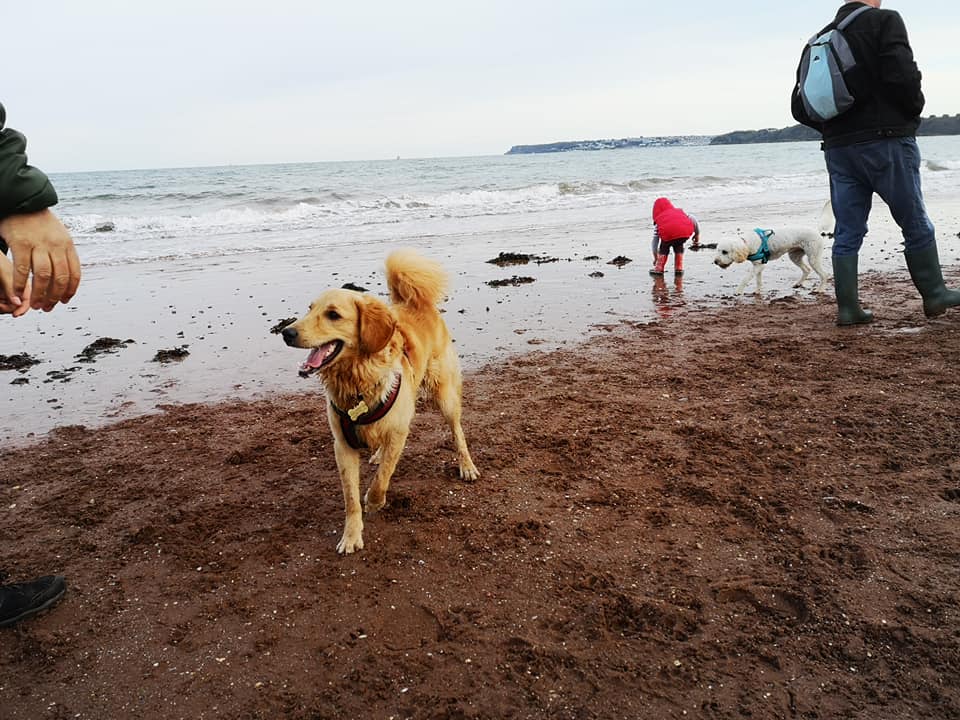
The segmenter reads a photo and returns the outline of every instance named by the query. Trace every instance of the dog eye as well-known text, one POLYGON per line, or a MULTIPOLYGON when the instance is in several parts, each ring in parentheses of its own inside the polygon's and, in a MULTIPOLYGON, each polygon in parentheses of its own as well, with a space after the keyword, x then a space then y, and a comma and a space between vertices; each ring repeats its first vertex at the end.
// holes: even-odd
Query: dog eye
POLYGON ((333 310, 329 310, 324 314, 329 320, 334 321, 340 319, 341 315, 337 311, 333 310))
POLYGON ((721 254, 726 255, 728 254, 728 251, 727 250, 723 250, 721 254))

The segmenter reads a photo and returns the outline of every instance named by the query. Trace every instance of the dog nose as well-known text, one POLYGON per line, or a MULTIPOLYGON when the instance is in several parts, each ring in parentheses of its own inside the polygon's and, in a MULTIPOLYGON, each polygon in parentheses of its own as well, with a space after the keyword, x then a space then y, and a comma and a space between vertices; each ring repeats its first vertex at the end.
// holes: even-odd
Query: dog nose
POLYGON ((284 340, 286 344, 291 345, 295 342, 298 336, 298 331, 294 328, 288 326, 282 330, 282 335, 284 340))

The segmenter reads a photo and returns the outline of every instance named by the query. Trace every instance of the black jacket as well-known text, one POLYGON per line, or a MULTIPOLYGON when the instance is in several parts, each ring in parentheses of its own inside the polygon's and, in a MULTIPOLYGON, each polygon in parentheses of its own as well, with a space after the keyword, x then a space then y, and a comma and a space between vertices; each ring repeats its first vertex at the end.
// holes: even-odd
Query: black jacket
MULTIPOLYGON (((55 205, 58 200, 55 190, 44 173, 28 164, 26 154, 26 140, 23 135, 13 129, 4 129, 5 121, 5 110, 0 103, 0 219, 13 214, 39 211, 55 205)), ((0 252, 6 252, 6 245, 0 237, 0 252)))
MULTIPOLYGON (((824 149, 888 137, 913 137, 916 133, 925 101, 921 89, 921 74, 915 62, 903 20, 896 11, 874 8, 859 16, 843 31, 857 64, 844 78, 857 101, 852 108, 826 123, 819 123, 808 116, 799 95, 799 66, 791 103, 792 114, 797 121, 822 133, 824 149)), ((824 31, 833 26, 864 4, 857 2, 843 4, 833 21, 824 31)))

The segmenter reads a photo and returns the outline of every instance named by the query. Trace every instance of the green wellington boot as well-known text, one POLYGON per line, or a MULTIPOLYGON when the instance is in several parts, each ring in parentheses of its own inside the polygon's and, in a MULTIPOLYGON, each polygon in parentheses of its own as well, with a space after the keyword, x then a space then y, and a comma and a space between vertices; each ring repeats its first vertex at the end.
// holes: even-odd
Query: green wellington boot
POLYGON ((858 292, 858 255, 832 256, 835 288, 838 310, 836 325, 844 326, 869 323, 873 321, 873 313, 860 307, 858 292))
POLYGON ((946 288, 943 280, 936 243, 932 243, 929 247, 921 251, 905 252, 904 256, 912 279, 923 299, 923 307, 926 317, 933 317, 943 314, 948 308, 960 305, 960 291, 946 288))

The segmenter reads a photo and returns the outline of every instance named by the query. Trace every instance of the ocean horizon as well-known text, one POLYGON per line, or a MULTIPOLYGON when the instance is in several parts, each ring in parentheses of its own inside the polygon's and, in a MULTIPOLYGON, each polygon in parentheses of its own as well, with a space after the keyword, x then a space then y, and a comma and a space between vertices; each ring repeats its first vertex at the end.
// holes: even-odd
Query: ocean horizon
MULTIPOLYGON (((373 161, 350 161, 58 173, 51 175, 61 200, 56 210, 72 233, 85 265, 113 264, 359 244, 456 236, 468 244, 471 237, 575 224, 645 223, 654 198, 665 194, 696 215, 774 204, 822 202, 826 195, 826 174, 817 142, 745 146, 673 146, 549 154, 373 161)), ((960 174, 960 137, 921 138, 925 161, 923 179, 931 192, 956 185, 960 174)))

